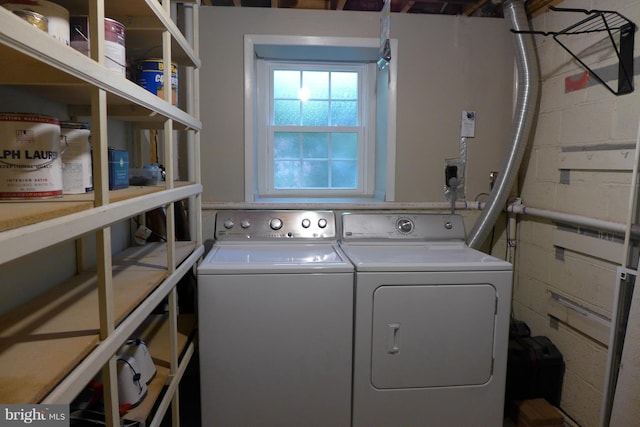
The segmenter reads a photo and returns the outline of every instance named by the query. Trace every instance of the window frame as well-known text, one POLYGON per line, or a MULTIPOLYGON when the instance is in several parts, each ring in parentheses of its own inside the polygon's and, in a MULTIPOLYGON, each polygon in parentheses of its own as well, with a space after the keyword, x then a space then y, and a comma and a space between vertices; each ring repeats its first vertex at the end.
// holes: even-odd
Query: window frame
POLYGON ((333 189, 323 191, 323 196, 295 196, 289 197, 265 196, 258 193, 259 183, 264 179, 256 172, 259 153, 257 146, 259 138, 264 137, 258 125, 257 112, 263 107, 257 103, 262 94, 260 88, 264 88, 264 82, 257 83, 265 74, 258 72, 258 63, 260 58, 294 61, 303 60, 350 61, 376 63, 380 42, 378 38, 283 35, 267 35, 245 34, 244 39, 244 94, 245 198, 245 202, 276 203, 307 202, 342 203, 377 202, 393 202, 395 197, 395 182, 397 94, 397 77, 398 43, 397 39, 390 39, 392 58, 392 64, 381 72, 376 70, 370 82, 378 94, 381 90, 386 94, 382 105, 378 99, 377 106, 369 103, 376 118, 375 163, 370 170, 375 172, 372 195, 354 195, 350 197, 339 194, 333 189))

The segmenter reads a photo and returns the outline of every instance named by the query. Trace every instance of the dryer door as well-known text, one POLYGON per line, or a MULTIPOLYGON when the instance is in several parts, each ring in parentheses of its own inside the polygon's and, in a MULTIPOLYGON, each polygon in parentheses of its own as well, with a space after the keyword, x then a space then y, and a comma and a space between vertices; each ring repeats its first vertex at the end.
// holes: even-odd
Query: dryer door
POLYGON ((375 289, 373 307, 371 380, 374 387, 382 389, 419 388, 484 384, 491 379, 493 364, 494 330, 497 297, 496 290, 491 284, 384 286, 375 289))

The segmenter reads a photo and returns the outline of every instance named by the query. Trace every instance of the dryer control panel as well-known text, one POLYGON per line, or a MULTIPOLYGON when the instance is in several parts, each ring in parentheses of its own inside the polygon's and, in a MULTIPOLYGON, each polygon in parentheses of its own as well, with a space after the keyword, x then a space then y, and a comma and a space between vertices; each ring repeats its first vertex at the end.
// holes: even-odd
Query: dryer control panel
POLYGON ((244 241, 251 239, 256 240, 274 240, 289 239, 312 240, 336 240, 336 226, 335 215, 333 211, 264 210, 241 210, 239 211, 221 211, 216 214, 215 235, 217 240, 231 241, 235 240, 244 241))
POLYGON ((455 215, 396 213, 392 214, 378 213, 346 213, 341 216, 342 222, 342 241, 365 240, 407 240, 430 241, 459 241, 465 239, 464 224, 460 215, 455 215))

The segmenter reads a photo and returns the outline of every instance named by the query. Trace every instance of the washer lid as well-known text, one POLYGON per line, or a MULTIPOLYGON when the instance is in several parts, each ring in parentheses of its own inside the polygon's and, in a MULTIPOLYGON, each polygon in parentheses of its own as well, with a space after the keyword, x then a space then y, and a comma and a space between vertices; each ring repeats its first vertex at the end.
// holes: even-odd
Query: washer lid
POLYGON ((452 242, 434 243, 403 244, 372 243, 366 244, 342 244, 342 248, 347 256, 353 263, 357 271, 497 271, 512 270, 512 265, 505 261, 468 247, 463 243, 452 242))
POLYGON ((353 272, 353 267, 344 254, 334 244, 285 244, 281 243, 271 244, 260 243, 250 244, 215 244, 198 269, 199 274, 277 273, 315 272, 319 269, 323 272, 353 272))

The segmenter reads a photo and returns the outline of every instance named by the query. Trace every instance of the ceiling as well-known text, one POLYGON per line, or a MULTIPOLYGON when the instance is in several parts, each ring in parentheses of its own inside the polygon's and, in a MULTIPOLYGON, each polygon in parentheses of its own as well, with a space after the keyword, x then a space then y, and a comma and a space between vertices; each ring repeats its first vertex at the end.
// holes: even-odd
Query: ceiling
MULTIPOLYGON (((391 11, 397 13, 439 14, 446 15, 459 15, 497 17, 502 17, 502 0, 391 0, 391 11)), ((363 11, 380 11, 384 0, 201 0, 202 5, 209 6, 250 7, 307 9, 326 10, 363 11)), ((562 0, 527 0, 525 4, 529 16, 545 10, 551 4, 556 5, 562 0)))

